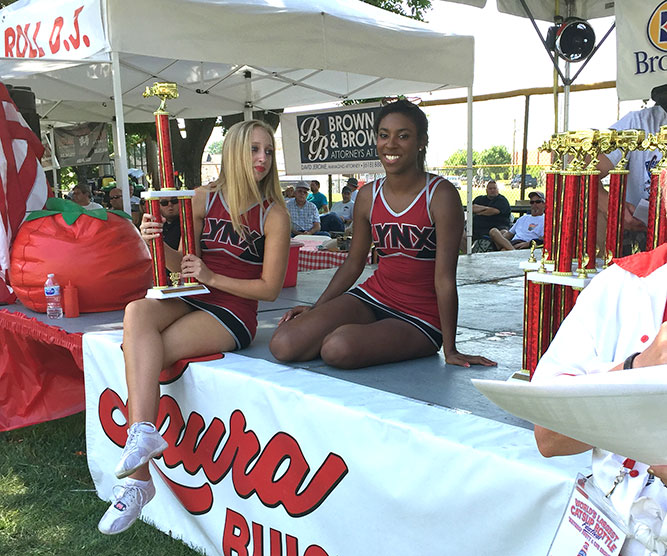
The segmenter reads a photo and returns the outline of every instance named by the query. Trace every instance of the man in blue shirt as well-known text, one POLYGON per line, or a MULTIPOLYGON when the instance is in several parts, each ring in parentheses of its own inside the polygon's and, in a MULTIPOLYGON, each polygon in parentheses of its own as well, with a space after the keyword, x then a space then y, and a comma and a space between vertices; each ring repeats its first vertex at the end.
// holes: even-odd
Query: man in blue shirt
POLYGON ((328 212, 328 202, 327 198, 324 194, 319 192, 320 188, 320 184, 318 180, 312 180, 310 184, 310 189, 312 193, 308 195, 307 200, 313 203, 317 208, 319 213, 324 213, 328 212))

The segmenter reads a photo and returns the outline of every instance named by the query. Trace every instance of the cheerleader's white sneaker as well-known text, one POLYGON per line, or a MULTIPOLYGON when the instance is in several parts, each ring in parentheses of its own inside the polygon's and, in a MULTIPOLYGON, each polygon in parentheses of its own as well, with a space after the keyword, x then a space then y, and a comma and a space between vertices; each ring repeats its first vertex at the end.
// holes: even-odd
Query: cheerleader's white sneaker
POLYGON ((169 446, 151 422, 136 422, 128 429, 128 438, 121 456, 120 460, 115 469, 115 474, 117 478, 124 478, 130 475, 151 459, 160 455, 169 446))
POLYGON ((133 479, 125 479, 124 483, 113 487, 114 500, 103 516, 98 524, 98 529, 102 534, 112 535, 120 533, 128 529, 136 520, 139 516, 143 508, 155 496, 155 489, 152 480, 144 481, 133 479))

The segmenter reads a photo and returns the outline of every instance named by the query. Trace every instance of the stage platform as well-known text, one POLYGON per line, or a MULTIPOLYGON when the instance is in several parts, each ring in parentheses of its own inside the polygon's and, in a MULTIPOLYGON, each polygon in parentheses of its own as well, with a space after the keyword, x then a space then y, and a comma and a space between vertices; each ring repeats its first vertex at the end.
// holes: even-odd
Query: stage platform
MULTIPOLYGON (((473 388, 470 378, 506 379, 520 368, 522 349, 523 272, 518 265, 530 256, 527 251, 461 256, 457 278, 460 304, 457 344, 460 351, 484 355, 499 362, 497 368, 447 366, 442 355, 352 371, 335 370, 319 360, 286 366, 275 361, 268 350, 268 340, 285 310, 297 304, 313 303, 327 285, 335 269, 299 273, 297 287, 284 289, 276 303, 260 303, 258 335, 249 348, 212 361, 193 362, 186 369, 162 376, 158 424, 170 447, 151 464, 157 494, 155 500, 144 509, 141 519, 208 554, 319 556, 370 554, 488 554, 526 556, 546 553, 567 503, 577 472, 587 472, 590 454, 545 460, 537 451, 530 425, 495 407, 473 388)), ((85 378, 86 429, 88 465, 99 497, 108 501, 117 482, 112 471, 126 438, 126 389, 122 356, 122 312, 98 314, 54 322, 14 305, 8 320, 32 317, 50 325, 56 324, 79 340, 85 378)), ((360 280, 374 270, 369 266, 360 280)))
MULTIPOLYGON (((522 356, 523 272, 518 265, 529 258, 528 251, 474 254, 459 257, 457 280, 459 295, 459 325, 457 335, 457 347, 462 352, 483 355, 498 362, 498 366, 490 368, 479 367, 467 368, 446 365, 442 353, 417 360, 356 370, 342 370, 327 366, 321 359, 288 365, 440 406, 463 411, 505 423, 526 427, 531 425, 507 413, 490 403, 471 385, 470 378, 505 379, 520 369, 522 356)), ((285 288, 274 303, 260 302, 257 335, 250 347, 237 353, 253 358, 276 362, 268 348, 268 342, 279 320, 286 310, 294 305, 315 303, 337 269, 332 269, 298 272, 297 287, 285 288)), ((58 326, 68 333, 101 332, 122 329, 122 311, 81 315, 77 318, 52 320, 19 304, 1 307, 10 312, 18 312, 52 326, 58 326)), ((369 265, 360 278, 361 282, 373 271, 374 267, 369 265)))
MULTIPOLYGON (((326 365, 321 359, 289 365, 444 407, 460 410, 498 421, 526 427, 533 427, 493 405, 472 386, 470 378, 506 379, 522 367, 523 272, 518 265, 529 258, 529 251, 474 254, 459 257, 457 280, 459 296, 459 313, 457 337, 457 348, 463 353, 480 354, 498 362, 498 367, 478 367, 468 368, 446 365, 441 350, 436 356, 387 365, 382 365, 356 370, 340 370, 326 365)), ((297 304, 311 304, 315 302, 337 269, 299 272, 297 287, 284 289, 278 300, 273 304, 260 303, 258 333, 252 345, 239 353, 251 357, 276 362, 268 348, 268 341, 285 310, 297 304)), ((368 266, 360 278, 360 282, 371 274, 374 267, 368 266)))

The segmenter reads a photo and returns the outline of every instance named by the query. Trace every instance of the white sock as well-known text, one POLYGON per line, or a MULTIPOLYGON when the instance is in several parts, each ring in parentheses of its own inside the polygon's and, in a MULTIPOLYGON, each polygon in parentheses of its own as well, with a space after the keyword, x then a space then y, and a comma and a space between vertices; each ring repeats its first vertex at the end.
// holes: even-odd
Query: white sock
POLYGON ((151 484, 152 480, 153 479, 145 480, 147 481, 137 479, 129 478, 129 477, 124 480, 123 486, 133 486, 145 489, 146 488, 151 484))

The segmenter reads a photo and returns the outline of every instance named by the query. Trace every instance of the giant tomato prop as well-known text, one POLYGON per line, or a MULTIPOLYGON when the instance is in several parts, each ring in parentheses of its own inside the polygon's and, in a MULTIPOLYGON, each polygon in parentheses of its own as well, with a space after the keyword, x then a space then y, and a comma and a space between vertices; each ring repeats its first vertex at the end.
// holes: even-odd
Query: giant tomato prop
POLYGON ((123 309, 130 301, 143 297, 152 285, 152 269, 149 251, 131 220, 115 212, 102 209, 87 211, 72 202, 59 199, 48 199, 45 211, 34 213, 21 225, 12 245, 10 269, 11 286, 22 303, 33 311, 46 312, 46 305, 43 287, 48 273, 53 273, 62 290, 70 281, 78 290, 80 312, 99 312, 123 309))

